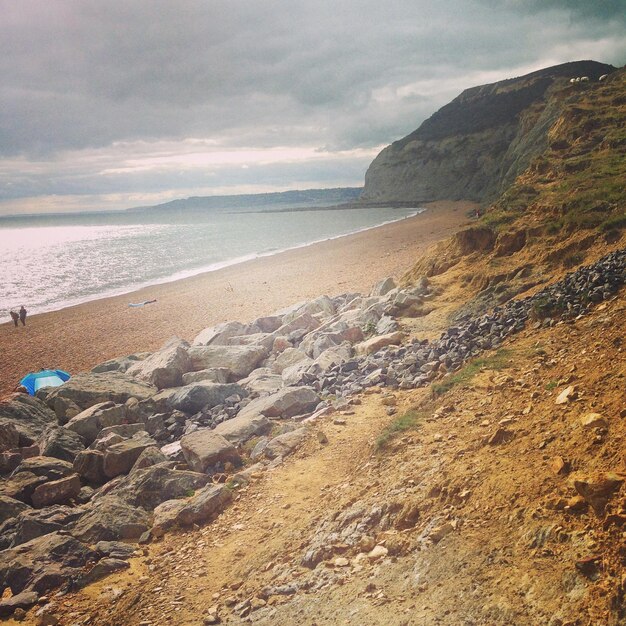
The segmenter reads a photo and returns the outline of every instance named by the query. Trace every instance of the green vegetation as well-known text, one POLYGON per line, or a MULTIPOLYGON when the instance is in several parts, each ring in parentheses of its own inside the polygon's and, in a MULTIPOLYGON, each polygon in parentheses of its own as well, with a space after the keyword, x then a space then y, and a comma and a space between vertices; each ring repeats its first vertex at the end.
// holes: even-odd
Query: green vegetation
POLYGON ((550 391, 557 387, 558 384, 556 380, 552 380, 547 383, 546 382, 545 389, 548 391, 550 391))
POLYGON ((487 357, 475 359, 457 372, 445 378, 440 383, 434 383, 431 387, 433 395, 440 396, 446 393, 456 386, 462 384, 467 384, 483 369, 498 371, 509 367, 509 362, 512 355, 512 351, 504 349, 500 349, 494 355, 487 357))
POLYGON ((398 417, 384 429, 377 439, 375 446, 377 451, 381 450, 394 438, 398 435, 409 430, 414 430, 418 427, 421 420, 425 417, 425 412, 415 409, 411 409, 398 417))
POLYGON ((603 221, 600 225, 600 229, 604 232, 608 232, 614 230, 620 230, 626 228, 626 213, 622 213, 621 215, 616 215, 609 218, 603 221))

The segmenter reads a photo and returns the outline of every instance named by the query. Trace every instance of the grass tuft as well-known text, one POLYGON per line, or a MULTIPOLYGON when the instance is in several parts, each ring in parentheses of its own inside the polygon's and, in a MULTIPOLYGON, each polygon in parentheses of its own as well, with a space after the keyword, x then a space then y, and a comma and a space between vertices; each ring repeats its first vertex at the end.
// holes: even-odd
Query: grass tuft
POLYGON ((411 409, 399 417, 386 427, 376 440, 375 448, 379 451, 386 447, 391 440, 400 434, 409 430, 414 430, 418 427, 421 420, 425 415, 424 411, 419 411, 415 409, 411 409))
POLYGON ((509 367, 509 362, 513 351, 505 349, 499 349, 494 355, 487 357, 475 359, 460 370, 446 378, 441 382, 432 384, 431 389, 434 396, 442 396, 456 386, 462 384, 467 384, 483 369, 494 370, 498 371, 509 367))

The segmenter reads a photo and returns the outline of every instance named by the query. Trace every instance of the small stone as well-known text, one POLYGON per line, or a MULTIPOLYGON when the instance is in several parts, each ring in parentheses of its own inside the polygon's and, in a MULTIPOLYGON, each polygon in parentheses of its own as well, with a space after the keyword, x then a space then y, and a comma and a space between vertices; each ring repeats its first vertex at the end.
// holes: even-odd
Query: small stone
POLYGON ((593 481, 575 481, 574 486, 577 492, 590 504, 597 516, 602 515, 607 504, 613 493, 619 489, 624 481, 624 477, 613 473, 606 473, 603 477, 593 481))
POLYGON ((328 439, 326 435, 323 431, 319 430, 318 430, 316 434, 319 443, 323 445, 327 444, 328 443, 328 439))
POLYGON ((575 387, 570 385, 561 392, 555 400, 555 404, 559 405, 568 403, 570 401, 576 398, 575 387))
POLYGON ((580 418, 581 425, 585 428, 607 428, 608 424, 607 420, 599 413, 588 413, 580 418))
POLYGON ((376 545, 367 555, 370 561, 376 561, 387 556, 388 552, 387 548, 382 545, 376 545))
POLYGON ((346 567, 349 565, 349 561, 347 558, 343 557, 337 557, 334 561, 333 563, 335 567, 346 567))
POLYGON ((333 419, 333 424, 336 425, 346 425, 346 423, 347 423, 345 419, 341 417, 337 417, 333 419))
POLYGON ((550 468, 553 473, 558 475, 562 475, 567 473, 567 467, 568 465, 561 456, 555 456, 550 462, 550 468))
POLYGON ((446 536, 454 531, 454 526, 449 522, 447 522, 442 525, 436 528, 430 533, 429 537, 433 543, 437 543, 443 539, 446 536))

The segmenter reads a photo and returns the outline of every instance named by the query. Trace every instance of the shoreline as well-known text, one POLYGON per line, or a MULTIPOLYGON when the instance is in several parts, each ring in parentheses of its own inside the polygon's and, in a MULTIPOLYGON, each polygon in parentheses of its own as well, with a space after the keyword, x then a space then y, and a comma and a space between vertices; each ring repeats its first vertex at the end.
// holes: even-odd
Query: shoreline
MULTIPOLYGON (((46 314, 97 301, 115 297, 128 295, 149 288, 176 282, 204 274, 208 274, 241 264, 281 254, 295 250, 306 248, 317 244, 340 239, 415 217, 429 209, 421 207, 415 207, 415 212, 407 216, 388 220, 374 226, 366 226, 351 232, 332 236, 293 246, 257 253, 252 253, 215 263, 195 269, 181 270, 171 275, 153 281, 141 283, 137 285, 115 289, 83 298, 78 297, 59 303, 59 307, 34 311, 30 316, 46 314)), ((12 321, 0 322, 0 324, 12 325, 12 321)))
POLYGON ((304 300, 312 299, 325 293, 331 296, 350 291, 367 292, 379 280, 390 275, 399 278, 429 245, 451 234, 468 221, 466 214, 476 204, 468 202, 437 202, 425 205, 426 212, 354 233, 231 265, 223 268, 109 297, 93 300, 61 309, 29 316, 26 327, 15 328, 11 322, 0 325, 0 396, 10 392, 22 376, 31 371, 49 367, 58 368, 74 373, 85 371, 106 360, 135 352, 154 351, 174 335, 190 341, 202 329, 224 321, 237 320, 246 322, 304 300), (157 302, 141 307, 128 307, 130 293, 134 302, 153 300, 157 302))

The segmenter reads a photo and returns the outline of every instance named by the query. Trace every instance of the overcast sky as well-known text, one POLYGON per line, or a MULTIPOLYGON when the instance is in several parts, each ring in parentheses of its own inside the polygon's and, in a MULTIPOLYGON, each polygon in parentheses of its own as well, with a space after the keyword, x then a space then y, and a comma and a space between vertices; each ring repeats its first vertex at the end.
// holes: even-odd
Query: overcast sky
POLYGON ((422 121, 465 88, 494 81, 566 61, 590 59, 621 65, 626 64, 626 12, 620 0, 137 0, 0 0, 0 213, 113 208, 152 204, 186 196, 361 185, 367 166, 382 147, 414 130, 422 121))

